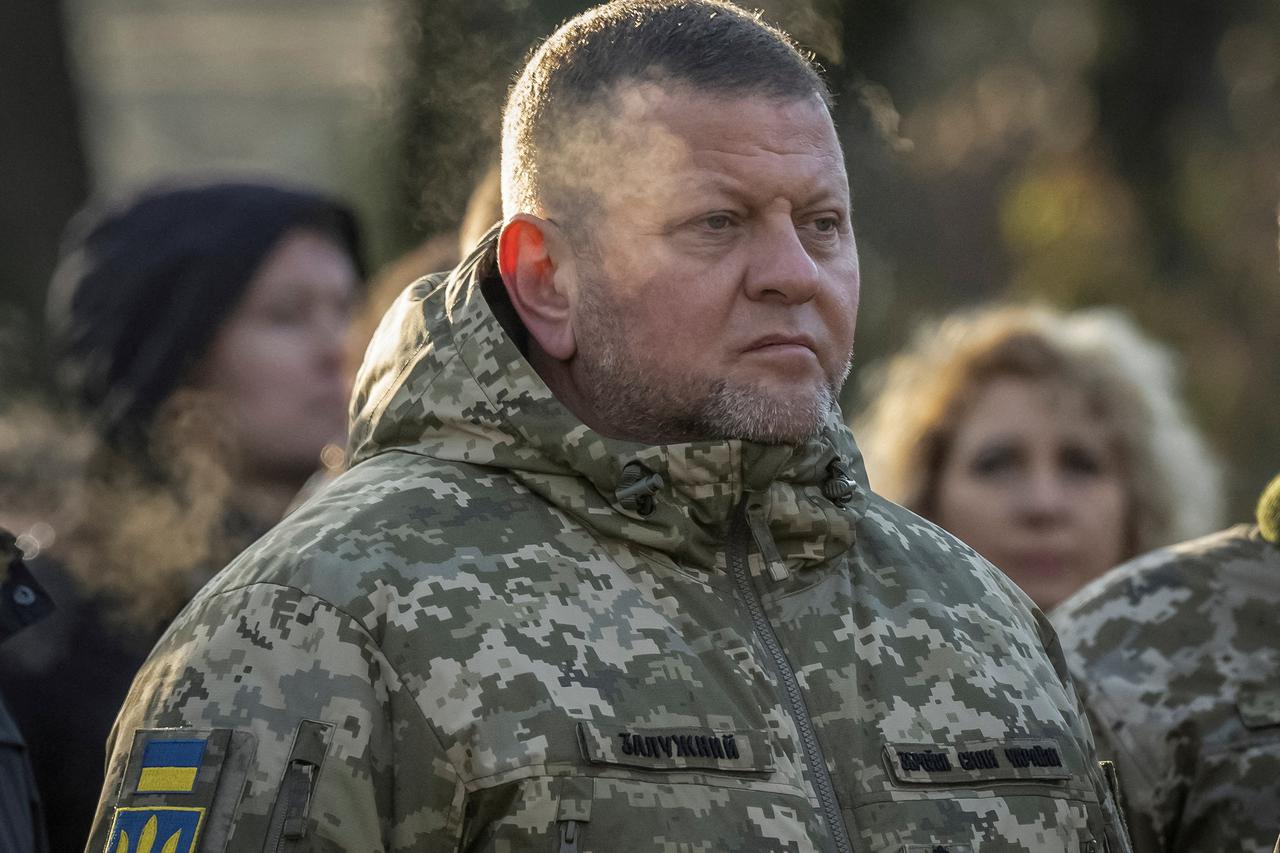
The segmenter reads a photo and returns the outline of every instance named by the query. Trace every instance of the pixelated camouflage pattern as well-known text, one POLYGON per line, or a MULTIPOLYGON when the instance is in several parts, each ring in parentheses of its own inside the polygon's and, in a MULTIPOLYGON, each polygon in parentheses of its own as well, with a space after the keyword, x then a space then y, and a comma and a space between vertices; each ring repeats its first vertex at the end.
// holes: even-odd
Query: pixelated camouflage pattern
POLYGON ((1280 548, 1264 539, 1256 527, 1243 526, 1147 555, 1102 577, 1062 605, 1053 616, 1104 756, 1116 761, 1133 845, 1137 851, 1269 853, 1280 831, 1280 548))
POLYGON ((856 851, 980 850, 986 853, 1129 850, 1049 625, 999 572, 940 529, 868 492, 858 451, 835 411, 820 437, 796 448, 717 440, 653 448, 606 439, 581 425, 554 399, 500 323, 491 239, 448 280, 421 281, 391 310, 366 359, 354 404, 353 466, 221 573, 178 618, 146 663, 118 720, 93 845, 100 851, 135 728, 229 728, 253 732, 258 746, 227 849, 334 851, 807 851, 836 849, 780 678, 729 572, 726 552, 739 546, 748 554, 746 582, 789 660, 828 766, 842 821, 856 851), (947 744, 1021 739, 1054 743, 1064 777, 899 782, 884 764, 886 743, 947 744), (289 773, 296 729, 307 719, 332 724, 332 742, 309 795, 304 833, 284 839, 270 819, 289 773), (618 494, 625 469, 658 476, 652 515, 618 494), (823 494, 837 459, 852 473, 852 499, 838 504, 823 494), (732 733, 739 758, 688 760, 698 737, 725 745, 732 733), (638 759, 621 735, 672 737, 638 759), (754 509, 751 541, 731 534, 745 496, 754 509))

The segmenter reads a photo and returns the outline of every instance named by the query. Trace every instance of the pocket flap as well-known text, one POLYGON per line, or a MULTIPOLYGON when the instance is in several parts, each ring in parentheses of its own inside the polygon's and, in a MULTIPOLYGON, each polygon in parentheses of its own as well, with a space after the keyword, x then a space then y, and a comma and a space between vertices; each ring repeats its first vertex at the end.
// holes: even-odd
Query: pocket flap
POLYGON ((731 731, 683 727, 660 728, 643 726, 625 726, 585 721, 578 721, 579 742, 585 759, 593 763, 624 765, 654 770, 707 770, 754 773, 770 773, 773 769, 772 753, 766 735, 762 732, 746 730, 731 731))

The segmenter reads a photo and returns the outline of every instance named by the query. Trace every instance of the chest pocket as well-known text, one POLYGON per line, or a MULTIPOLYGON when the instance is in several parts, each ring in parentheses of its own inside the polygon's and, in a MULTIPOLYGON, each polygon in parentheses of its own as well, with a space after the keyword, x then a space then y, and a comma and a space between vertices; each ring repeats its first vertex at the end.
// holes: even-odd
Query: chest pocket
POLYGON ((865 848, 876 853, 929 853, 980 850, 984 853, 1100 853, 1128 851, 1122 830, 1113 828, 1098 797, 1098 788, 1079 755, 1053 737, 1024 737, 999 740, 976 740, 945 744, 884 742, 880 755, 889 796, 871 797, 855 809, 855 826, 901 829, 862 837, 865 848))
POLYGON ((463 851, 542 850, 564 853, 654 853, 675 849, 746 850, 762 853, 824 849, 823 829, 802 788, 781 780, 770 739, 764 731, 741 728, 656 727, 598 720, 574 722, 578 762, 571 766, 561 763, 531 769, 536 775, 470 792, 466 809, 463 851))

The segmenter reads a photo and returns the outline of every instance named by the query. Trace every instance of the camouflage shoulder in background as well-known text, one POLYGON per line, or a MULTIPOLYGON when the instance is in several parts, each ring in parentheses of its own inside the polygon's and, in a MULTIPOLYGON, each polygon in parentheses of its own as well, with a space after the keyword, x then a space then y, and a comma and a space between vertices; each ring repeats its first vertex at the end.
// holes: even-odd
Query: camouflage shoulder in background
POLYGON ((1257 527, 1240 526, 1205 538, 1149 554, 1098 579, 1053 613, 1076 682, 1095 726, 1101 753, 1117 761, 1136 850, 1190 853, 1270 850, 1280 829, 1280 548, 1262 538, 1257 527))
POLYGON ((826 851, 980 850, 984 853, 1126 853, 1129 849, 1052 632, 1019 592, 974 552, 934 526, 869 492, 857 447, 833 410, 821 435, 797 447, 718 441, 647 447, 607 439, 574 420, 529 366, 485 298, 492 243, 447 281, 424 279, 389 313, 362 370, 352 437, 355 465, 263 538, 207 586, 162 639, 138 678, 117 724, 92 850, 161 809, 207 812, 199 851, 536 851, 650 853, 673 850, 826 851), (142 782, 147 744, 165 738, 225 744, 192 764, 151 774, 189 787, 157 792, 142 782))

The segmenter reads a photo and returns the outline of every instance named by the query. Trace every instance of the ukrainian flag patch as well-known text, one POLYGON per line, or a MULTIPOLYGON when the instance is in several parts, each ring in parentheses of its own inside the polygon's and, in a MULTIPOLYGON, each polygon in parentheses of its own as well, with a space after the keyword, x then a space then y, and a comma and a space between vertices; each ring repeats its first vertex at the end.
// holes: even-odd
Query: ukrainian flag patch
POLYGON ((116 808, 111 832, 104 853, 194 853, 202 824, 205 810, 201 808, 152 807, 130 808, 116 808))
POLYGON ((135 790, 139 793, 190 793, 194 790, 197 773, 203 761, 207 744, 207 738, 189 739, 157 739, 146 742, 141 767, 141 773, 135 790))

